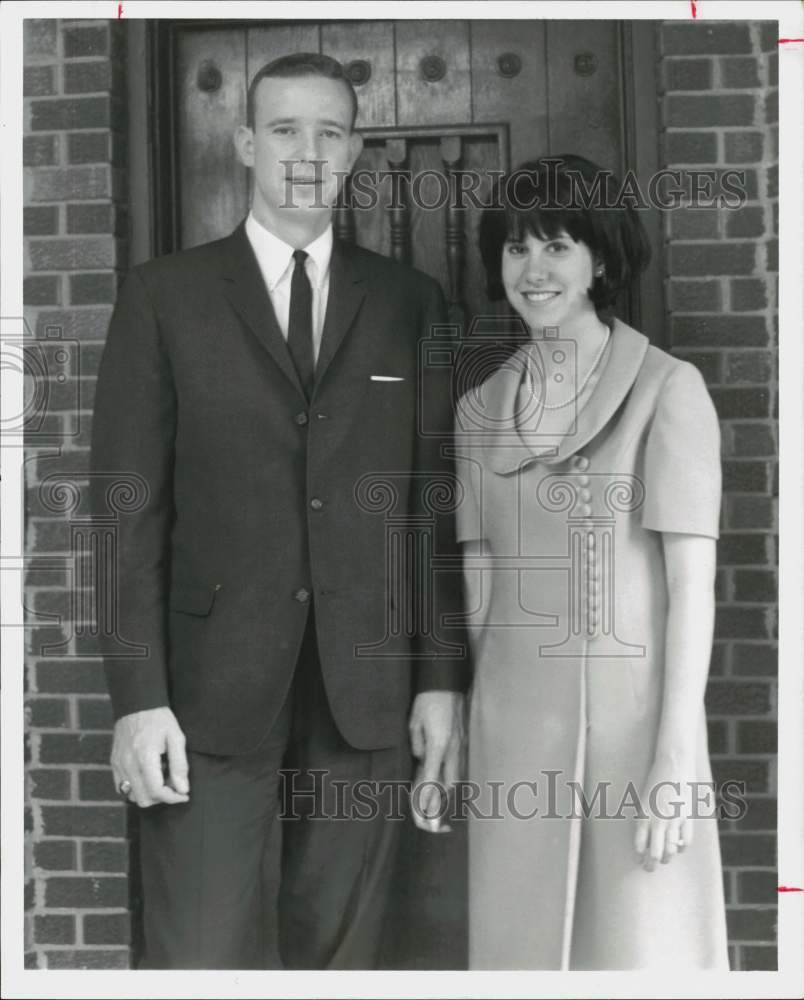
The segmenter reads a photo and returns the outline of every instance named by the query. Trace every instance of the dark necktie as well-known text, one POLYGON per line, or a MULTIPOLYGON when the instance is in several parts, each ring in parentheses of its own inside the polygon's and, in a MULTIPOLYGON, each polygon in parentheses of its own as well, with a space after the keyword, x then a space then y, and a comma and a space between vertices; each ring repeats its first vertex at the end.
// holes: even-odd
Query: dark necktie
POLYGON ((310 398, 312 391, 314 371, 312 303, 312 288, 305 269, 305 262, 308 256, 305 250, 297 250, 292 254, 296 264, 292 275, 288 329, 288 347, 306 395, 310 398))

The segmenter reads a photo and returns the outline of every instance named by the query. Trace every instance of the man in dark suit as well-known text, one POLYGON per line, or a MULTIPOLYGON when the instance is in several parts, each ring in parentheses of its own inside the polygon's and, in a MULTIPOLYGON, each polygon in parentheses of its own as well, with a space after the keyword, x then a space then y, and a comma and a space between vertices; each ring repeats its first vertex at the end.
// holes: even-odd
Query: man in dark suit
MULTIPOLYGON (((397 580, 378 495, 390 499, 414 540, 428 524, 435 554, 455 554, 451 514, 427 499, 451 477, 444 449, 451 424, 449 376, 417 367, 419 343, 443 317, 443 296, 434 280, 380 256, 333 240, 330 214, 340 184, 360 154, 355 93, 337 61, 299 53, 277 60, 257 73, 248 92, 248 124, 235 132, 239 156, 252 173, 252 211, 230 237, 137 266, 120 291, 98 377, 93 439, 94 508, 105 513, 104 472, 137 477, 146 493, 144 504, 120 519, 116 603, 119 636, 147 647, 147 657, 107 656, 106 671, 116 721, 111 765, 120 792, 140 807, 146 968, 371 968, 375 963, 399 823, 385 817, 384 798, 367 807, 367 792, 409 778, 410 740, 424 781, 456 778, 466 671, 462 635, 438 632, 443 616, 460 612, 457 576, 424 564, 428 606, 414 613, 404 594, 423 600, 424 592, 397 580), (402 645, 387 635, 389 591, 395 588, 390 614, 420 623, 402 645), (281 768, 288 819, 278 823, 281 768)), ((439 821, 417 815, 419 826, 434 829, 439 821)))

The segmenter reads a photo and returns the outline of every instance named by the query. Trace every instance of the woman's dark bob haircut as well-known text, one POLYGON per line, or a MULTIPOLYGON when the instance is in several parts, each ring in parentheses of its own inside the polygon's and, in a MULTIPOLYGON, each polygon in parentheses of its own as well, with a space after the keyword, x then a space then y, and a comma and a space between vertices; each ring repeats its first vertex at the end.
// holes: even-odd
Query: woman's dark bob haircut
POLYGON ((479 246, 487 277, 488 295, 494 301, 505 297, 501 271, 503 245, 510 240, 523 240, 528 233, 542 240, 554 239, 563 233, 587 246, 596 262, 604 264, 604 275, 595 278, 589 293, 598 313, 610 311, 618 295, 647 265, 650 259, 650 244, 637 210, 618 199, 620 184, 611 172, 579 156, 569 154, 529 161, 497 182, 490 207, 484 210, 479 229, 479 246))

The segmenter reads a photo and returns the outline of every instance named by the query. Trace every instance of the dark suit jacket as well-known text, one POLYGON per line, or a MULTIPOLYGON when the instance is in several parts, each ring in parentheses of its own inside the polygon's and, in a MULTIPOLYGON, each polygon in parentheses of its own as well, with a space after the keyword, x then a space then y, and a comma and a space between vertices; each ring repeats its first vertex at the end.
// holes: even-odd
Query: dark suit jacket
POLYGON ((148 488, 144 504, 119 516, 116 585, 118 632, 124 640, 148 645, 147 657, 107 655, 105 666, 115 717, 169 703, 193 749, 218 754, 247 753, 266 736, 289 689, 312 596, 322 668, 333 715, 344 737, 356 748, 391 746, 403 739, 412 689, 462 689, 467 682, 462 632, 438 626, 443 615, 460 612, 459 573, 427 571, 413 590, 428 605, 403 635, 410 602, 395 577, 404 533, 440 555, 456 555, 451 513, 434 483, 452 475, 442 451, 451 431, 449 369, 418 365, 419 343, 444 316, 443 295, 433 279, 369 251, 334 242, 326 319, 312 402, 305 400, 243 225, 227 238, 135 267, 123 285, 112 319, 98 380, 93 429, 93 509, 106 515, 108 472, 139 475, 148 488), (373 381, 371 374, 395 376, 405 381, 373 381), (389 485, 369 483, 371 473, 389 485))

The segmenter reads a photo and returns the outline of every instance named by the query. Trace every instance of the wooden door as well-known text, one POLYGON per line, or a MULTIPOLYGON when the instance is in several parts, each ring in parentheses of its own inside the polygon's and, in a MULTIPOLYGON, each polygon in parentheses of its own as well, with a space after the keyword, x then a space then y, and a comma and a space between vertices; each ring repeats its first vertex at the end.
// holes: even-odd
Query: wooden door
MULTIPOLYGON (((643 183, 655 165, 657 139, 652 116, 654 94, 651 22, 630 25, 611 21, 408 20, 344 22, 160 22, 154 26, 152 87, 158 106, 155 139, 154 251, 165 252, 198 244, 228 234, 249 210, 248 172, 238 162, 232 142, 234 128, 245 121, 246 86, 260 66, 282 54, 303 50, 327 53, 343 62, 360 99, 357 126, 365 136, 365 149, 356 169, 431 171, 431 187, 420 192, 430 203, 438 200, 436 173, 448 178, 456 170, 503 170, 540 155, 577 152, 621 174, 631 167, 643 183)), ((383 964, 387 968, 465 968, 466 959, 466 828, 459 821, 450 836, 430 836, 406 827, 383 964)), ((383 197, 373 211, 338 212, 335 223, 338 234, 379 252, 406 259, 441 281, 455 317, 468 332, 474 319, 499 312, 488 300, 476 239, 480 210, 421 209, 414 200, 389 210, 383 197)), ((658 219, 646 213, 656 252, 652 272, 624 298, 622 315, 661 345, 663 329, 658 219)), ((477 193, 481 203, 490 183, 483 182, 477 193)))
MULTIPOLYGON (((336 232, 371 249, 408 260, 441 282, 455 317, 468 333, 473 319, 500 312, 488 302, 477 244, 478 208, 450 211, 441 187, 456 170, 475 171, 481 182, 475 195, 482 204, 492 181, 486 172, 515 166, 544 154, 579 153, 618 173, 632 168, 644 187, 657 162, 651 22, 508 20, 409 20, 334 22, 159 22, 154 29, 154 92, 159 103, 157 128, 156 197, 154 208, 155 252, 166 252, 215 239, 231 231, 249 210, 248 171, 238 162, 231 137, 236 126, 244 122, 247 84, 261 66, 282 54, 300 50, 326 53, 342 61, 355 85, 359 102, 358 125, 366 144, 355 170, 430 172, 418 194, 400 207, 389 209, 391 178, 380 184, 377 208, 336 214, 336 232), (435 208, 417 208, 417 199, 435 208)), ((655 251, 651 269, 620 303, 620 315, 660 345, 664 342, 659 218, 653 210, 643 213, 655 251)))

